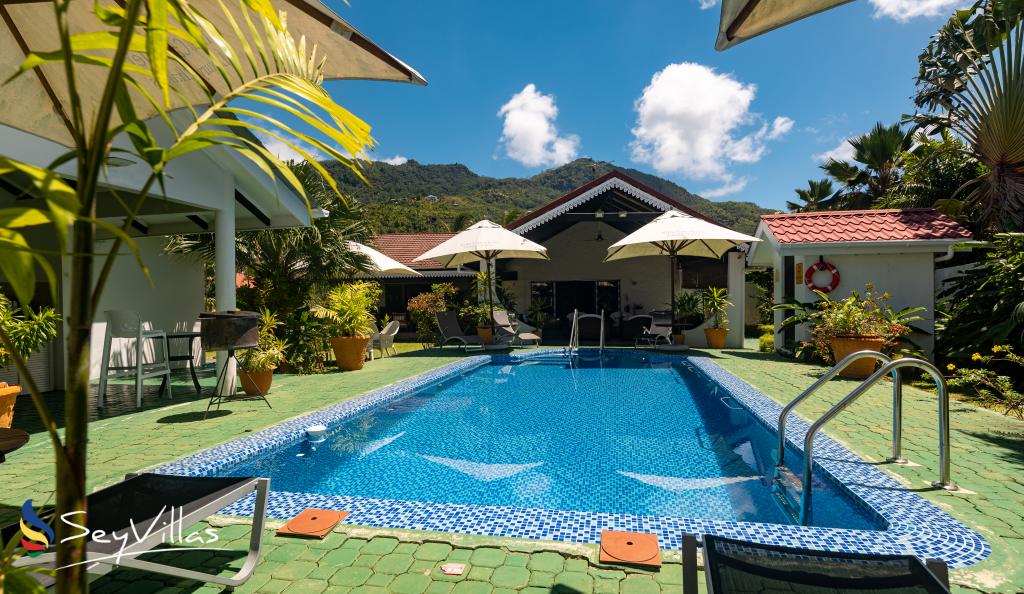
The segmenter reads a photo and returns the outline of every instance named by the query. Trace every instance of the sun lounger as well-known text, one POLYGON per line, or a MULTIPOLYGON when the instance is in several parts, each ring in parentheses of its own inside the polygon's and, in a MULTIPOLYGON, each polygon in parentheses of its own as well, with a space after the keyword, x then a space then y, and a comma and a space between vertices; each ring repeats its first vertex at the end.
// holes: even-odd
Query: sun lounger
POLYGON ((651 312, 651 325, 644 329, 643 333, 635 338, 634 343, 634 348, 642 346, 655 347, 661 342, 668 344, 672 342, 671 336, 672 330, 672 316, 671 312, 651 312))
MULTIPOLYGON (((146 473, 127 477, 125 481, 90 494, 87 499, 89 536, 86 548, 87 569, 90 573, 105 574, 115 567, 121 566, 143 571, 216 584, 233 588, 244 584, 253 574, 260 555, 269 487, 269 478, 187 477, 146 473), (205 545, 181 543, 190 527, 253 492, 257 494, 246 561, 234 576, 219 576, 137 558, 142 553, 159 551, 158 545, 188 549, 205 545), (127 536, 127 541, 110 537, 115 534, 127 536), (95 538, 101 530, 108 536, 95 538)), ((34 557, 24 556, 17 561, 18 565, 38 565, 53 568, 56 556, 52 545, 41 555, 34 557)), ((11 524, 0 531, 5 542, 18 532, 20 524, 11 524)), ((39 515, 53 527, 52 511, 39 515)), ((48 587, 53 578, 34 573, 48 587)), ((206 546, 223 547, 223 541, 206 546)), ((210 550, 211 557, 219 553, 210 550)))
MULTIPOLYGON (((727 594, 735 592, 757 592, 780 591, 797 594, 804 592, 856 593, 889 592, 932 594, 949 594, 946 563, 933 560, 923 562, 915 556, 819 552, 812 550, 759 544, 704 535, 704 571, 708 594, 727 594)), ((697 541, 695 536, 687 534, 683 536, 683 594, 697 594, 697 541)))
POLYGON ((495 310, 493 316, 493 321, 495 325, 496 336, 498 341, 506 341, 511 345, 521 345, 527 341, 532 341, 535 345, 539 346, 541 339, 539 335, 533 332, 536 328, 527 325, 512 319, 512 318, 507 310, 495 310))
POLYGON ((441 336, 441 347, 447 346, 451 343, 459 343, 462 348, 476 347, 481 349, 485 346, 483 340, 480 336, 466 335, 462 330, 458 321, 457 313, 453 311, 448 311, 435 314, 436 319, 441 336))

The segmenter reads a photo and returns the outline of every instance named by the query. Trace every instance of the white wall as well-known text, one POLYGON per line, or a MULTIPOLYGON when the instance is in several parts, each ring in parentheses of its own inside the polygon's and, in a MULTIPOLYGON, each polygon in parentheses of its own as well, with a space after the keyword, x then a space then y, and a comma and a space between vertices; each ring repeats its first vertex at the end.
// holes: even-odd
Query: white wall
MULTIPOLYGON (((911 337, 915 343, 922 347, 930 354, 934 345, 934 296, 935 292, 934 261, 935 254, 928 252, 915 253, 859 254, 823 253, 825 260, 836 266, 841 276, 840 284, 829 295, 833 298, 844 298, 855 290, 863 293, 866 283, 872 283, 877 290, 892 294, 889 304, 896 309, 920 306, 925 307, 926 311, 919 313, 926 320, 913 324, 931 333, 927 336, 917 335, 911 337)), ((797 301, 806 302, 817 300, 817 296, 804 285, 802 273, 796 279, 795 297, 797 301)), ((816 256, 796 256, 795 264, 803 263, 804 270, 819 260, 816 256)), ((799 327, 796 339, 802 340, 807 338, 807 331, 799 327)), ((776 288, 776 295, 782 295, 780 282, 776 288)), ((781 266, 775 269, 781 279, 781 266)))
MULTIPOLYGON (((90 378, 98 378, 106 326, 104 310, 137 310, 144 321, 149 322, 153 328, 170 332, 198 329, 197 316, 204 308, 204 275, 202 265, 192 260, 179 256, 161 254, 166 241, 165 237, 137 238, 137 244, 153 281, 146 279, 138 264, 127 249, 123 249, 111 273, 92 328, 90 378)), ((132 341, 115 341, 112 350, 112 361, 134 362, 132 341)), ((100 253, 110 248, 110 242, 97 242, 100 253)), ((200 356, 198 341, 196 341, 196 357, 200 356)))

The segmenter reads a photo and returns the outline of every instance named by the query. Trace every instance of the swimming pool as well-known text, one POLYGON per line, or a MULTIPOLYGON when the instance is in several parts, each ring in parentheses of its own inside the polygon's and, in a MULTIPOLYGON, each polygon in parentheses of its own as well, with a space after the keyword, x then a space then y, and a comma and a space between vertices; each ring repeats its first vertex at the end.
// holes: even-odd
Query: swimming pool
MULTIPOLYGON (((470 357, 434 371, 162 467, 158 471, 195 475, 254 475, 271 477, 270 516, 288 518, 307 506, 350 510, 347 523, 595 543, 604 528, 657 532, 664 548, 678 548, 682 532, 710 533, 763 542, 862 552, 907 553, 942 558, 956 566, 975 562, 988 555, 988 545, 980 536, 824 435, 818 438, 815 482, 815 526, 795 526, 792 513, 770 486, 778 405, 706 359, 616 350, 586 350, 571 358, 558 351, 536 351, 523 355, 470 357), (326 441, 313 445, 305 439, 304 428, 316 422, 330 426, 326 441)), ((802 437, 807 424, 795 418, 790 421, 791 445, 802 437)), ((234 505, 226 513, 251 513, 251 500, 234 505)), ((786 461, 801 464, 801 453, 792 445, 786 461)))

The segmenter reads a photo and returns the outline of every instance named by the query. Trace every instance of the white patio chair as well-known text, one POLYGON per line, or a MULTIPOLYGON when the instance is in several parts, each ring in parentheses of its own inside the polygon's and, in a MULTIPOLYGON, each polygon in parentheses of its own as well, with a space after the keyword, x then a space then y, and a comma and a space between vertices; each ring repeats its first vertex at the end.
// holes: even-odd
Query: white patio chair
POLYGON ((394 341, 400 327, 400 323, 396 320, 391 320, 380 332, 378 336, 375 340, 377 347, 382 353, 382 357, 391 354, 392 350, 396 356, 398 351, 394 346, 394 341))
POLYGON ((172 397, 172 393, 169 362, 169 348, 166 333, 161 330, 150 330, 145 328, 139 313, 132 310, 108 310, 104 312, 107 322, 101 364, 98 401, 100 406, 104 406, 108 378, 135 377, 137 407, 142 405, 143 380, 153 377, 163 377, 160 393, 166 388, 168 398, 172 397), (134 365, 110 365, 111 348, 114 339, 121 340, 134 340, 134 365), (147 342, 154 342, 153 362, 145 363, 145 346, 147 342))
POLYGON ((366 347, 366 351, 371 361, 375 360, 374 359, 374 350, 375 346, 379 341, 380 332, 376 323, 377 322, 372 322, 372 330, 370 334, 370 339, 366 347))
POLYGON ((662 340, 666 344, 672 344, 672 312, 651 312, 651 325, 645 329, 643 333, 635 338, 634 343, 634 349, 640 346, 657 347, 662 340))

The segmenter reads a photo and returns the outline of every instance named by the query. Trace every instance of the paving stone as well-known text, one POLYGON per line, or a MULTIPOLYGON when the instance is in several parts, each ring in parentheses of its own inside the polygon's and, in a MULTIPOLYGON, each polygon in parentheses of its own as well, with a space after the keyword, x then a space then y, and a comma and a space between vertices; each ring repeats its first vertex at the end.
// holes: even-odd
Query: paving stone
POLYGON ((487 567, 492 568, 497 567, 503 564, 506 558, 506 553, 500 549, 494 548, 478 548, 471 554, 470 561, 474 566, 481 567, 487 567))
POLYGON ((490 580, 495 587, 516 589, 524 587, 528 585, 530 578, 530 571, 524 567, 518 567, 507 565, 495 568, 490 580))
POLYGON ((342 547, 348 549, 353 549, 360 550, 369 542, 365 539, 359 538, 349 538, 343 543, 342 547))
POLYGON ((382 555, 390 553, 398 546, 398 539, 387 537, 378 537, 370 540, 367 544, 362 547, 361 553, 382 555))
POLYGON ((563 572, 554 577, 553 591, 566 592, 591 592, 593 588, 593 579, 589 574, 582 572, 563 572))
POLYGON ((419 546, 415 543, 407 542, 400 542, 397 546, 393 552, 395 553, 408 554, 413 554, 419 546))
POLYGON ((285 564, 272 575, 276 578, 281 579, 296 580, 308 576, 311 572, 317 568, 317 564, 313 562, 303 561, 292 561, 285 564))
POLYGON ((528 567, 531 571, 536 571, 555 574, 562 571, 564 566, 564 558, 559 554, 552 552, 543 552, 531 555, 528 567))
POLYGON ((580 559, 565 559, 564 571, 569 572, 587 572, 589 568, 589 564, 586 560, 580 559))
POLYGON ((493 568, 472 566, 469 570, 467 576, 467 580, 480 581, 490 581, 493 572, 493 568))
POLYGON ((389 585, 394 579, 394 575, 382 573, 375 573, 366 581, 364 585, 369 586, 375 586, 389 589, 389 585))
POLYGON ((660 585, 649 577, 638 575, 631 575, 619 583, 621 594, 657 594, 661 592, 660 585))
POLYGON ((347 566, 353 564, 360 554, 358 550, 353 548, 342 548, 327 552, 319 561, 322 564, 334 566, 347 566))
POLYGON ((526 567, 529 561, 530 557, 527 553, 508 553, 505 564, 514 567, 526 567))
POLYGON ((277 593, 282 591, 292 584, 289 580, 272 579, 260 588, 259 592, 277 593))
POLYGON ((334 574, 329 580, 330 584, 340 586, 347 586, 352 587, 361 585, 367 581, 373 573, 368 567, 356 567, 354 566, 341 569, 334 574))
POLYGON ((384 556, 377 554, 369 554, 361 553, 354 562, 352 565, 366 567, 373 567, 384 556))
POLYGON ((410 554, 395 553, 383 556, 374 566, 374 571, 381 573, 395 575, 404 573, 409 569, 413 562, 413 558, 410 554))
POLYGON ((529 585, 549 588, 554 582, 555 573, 551 573, 536 571, 531 571, 530 576, 529 585))
POLYGON ((319 594, 323 592, 327 589, 328 585, 326 581, 307 579, 302 579, 293 582, 284 590, 284 594, 319 594))
POLYGON ((435 581, 431 581, 430 585, 426 588, 425 594, 449 594, 453 589, 455 584, 451 582, 435 581))
POLYGON ((398 575, 389 586, 390 591, 396 594, 421 594, 425 592, 431 583, 430 576, 413 574, 398 575))
POLYGON ((430 561, 438 561, 448 559, 453 550, 451 544, 441 543, 426 543, 419 546, 416 550, 413 555, 415 559, 420 559, 430 561))
POLYGON ((469 580, 457 583, 452 591, 452 594, 491 594, 493 588, 490 583, 481 581, 467 581, 469 580))

